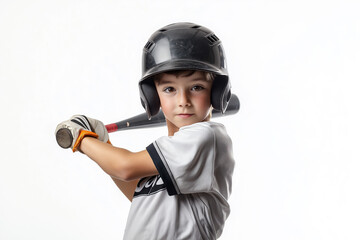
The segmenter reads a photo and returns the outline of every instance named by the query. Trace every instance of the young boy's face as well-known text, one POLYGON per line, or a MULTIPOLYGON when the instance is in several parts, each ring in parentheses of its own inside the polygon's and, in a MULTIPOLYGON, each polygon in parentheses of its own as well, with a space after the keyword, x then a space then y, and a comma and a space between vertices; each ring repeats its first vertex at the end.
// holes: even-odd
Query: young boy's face
POLYGON ((172 128, 176 131, 181 127, 195 123, 209 120, 210 116, 211 104, 210 98, 211 94, 212 80, 207 79, 204 72, 196 71, 190 75, 182 74, 178 76, 171 74, 162 73, 155 82, 156 89, 160 99, 161 108, 167 120, 168 128, 172 128))

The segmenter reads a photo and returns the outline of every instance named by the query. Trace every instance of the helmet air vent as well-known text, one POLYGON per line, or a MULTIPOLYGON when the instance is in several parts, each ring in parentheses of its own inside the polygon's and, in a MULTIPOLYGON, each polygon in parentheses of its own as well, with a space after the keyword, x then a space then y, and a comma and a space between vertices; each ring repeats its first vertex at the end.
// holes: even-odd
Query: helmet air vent
POLYGON ((214 44, 220 41, 218 37, 214 34, 209 34, 211 35, 206 36, 208 40, 209 40, 211 44, 214 44))
POLYGON ((151 51, 150 50, 154 45, 154 43, 150 41, 148 41, 144 47, 144 49, 146 49, 147 51, 151 51))

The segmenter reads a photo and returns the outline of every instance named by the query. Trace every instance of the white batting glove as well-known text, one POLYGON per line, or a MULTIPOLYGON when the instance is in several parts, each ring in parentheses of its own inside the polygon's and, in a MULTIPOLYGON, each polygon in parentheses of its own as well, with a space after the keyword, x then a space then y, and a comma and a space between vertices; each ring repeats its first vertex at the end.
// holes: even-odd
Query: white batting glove
POLYGON ((59 124, 58 125, 55 131, 55 134, 61 129, 65 128, 69 130, 72 136, 72 142, 71 147, 73 152, 77 151, 80 144, 84 137, 95 137, 101 141, 110 143, 108 133, 106 128, 102 122, 98 120, 87 117, 83 115, 73 115, 70 119, 59 124))

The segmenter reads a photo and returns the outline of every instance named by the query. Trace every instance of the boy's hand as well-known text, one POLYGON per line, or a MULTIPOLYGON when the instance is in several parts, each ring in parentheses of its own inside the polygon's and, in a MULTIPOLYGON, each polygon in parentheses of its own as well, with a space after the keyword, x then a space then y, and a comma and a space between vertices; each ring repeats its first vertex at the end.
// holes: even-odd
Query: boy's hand
POLYGON ((73 152, 77 151, 83 138, 88 136, 97 138, 101 141, 105 142, 109 142, 109 138, 107 130, 103 123, 101 121, 90 118, 83 115, 73 115, 70 119, 59 124, 58 125, 55 131, 55 135, 59 129, 65 128, 69 130, 73 138, 71 146, 73 152))

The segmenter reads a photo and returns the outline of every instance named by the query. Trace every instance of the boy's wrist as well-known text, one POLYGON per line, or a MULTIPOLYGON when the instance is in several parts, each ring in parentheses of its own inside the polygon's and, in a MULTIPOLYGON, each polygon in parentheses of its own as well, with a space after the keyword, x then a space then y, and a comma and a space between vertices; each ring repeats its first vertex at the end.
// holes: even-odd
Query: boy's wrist
POLYGON ((96 136, 91 134, 87 135, 85 134, 78 145, 76 150, 80 151, 81 153, 85 153, 87 148, 87 147, 91 141, 97 139, 97 137, 96 136))

